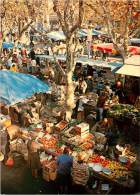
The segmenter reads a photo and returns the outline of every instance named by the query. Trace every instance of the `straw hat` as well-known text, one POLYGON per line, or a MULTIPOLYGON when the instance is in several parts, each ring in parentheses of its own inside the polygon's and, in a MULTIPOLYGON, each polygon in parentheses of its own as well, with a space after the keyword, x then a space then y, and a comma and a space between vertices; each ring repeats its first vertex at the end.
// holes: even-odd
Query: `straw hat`
POLYGON ((92 79, 92 76, 87 76, 87 79, 92 79))

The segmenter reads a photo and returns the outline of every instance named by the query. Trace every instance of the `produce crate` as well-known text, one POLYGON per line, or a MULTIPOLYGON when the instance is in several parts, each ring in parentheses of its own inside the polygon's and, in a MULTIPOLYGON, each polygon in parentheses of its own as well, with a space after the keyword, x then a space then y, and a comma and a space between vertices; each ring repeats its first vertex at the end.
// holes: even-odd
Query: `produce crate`
POLYGON ((55 129, 55 131, 59 132, 63 130, 68 126, 68 122, 63 120, 61 121, 56 125, 54 129, 55 129))
POLYGON ((44 168, 43 166, 43 173, 42 171, 43 179, 46 181, 54 181, 56 178, 56 170, 51 169, 47 168, 44 168))

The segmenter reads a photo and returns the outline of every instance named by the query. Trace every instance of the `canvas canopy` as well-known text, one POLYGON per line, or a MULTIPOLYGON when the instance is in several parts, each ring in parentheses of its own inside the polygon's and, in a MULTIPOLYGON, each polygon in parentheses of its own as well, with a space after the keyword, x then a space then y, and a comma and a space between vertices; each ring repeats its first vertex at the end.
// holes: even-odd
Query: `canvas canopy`
POLYGON ((56 41, 63 40, 65 40, 65 36, 63 32, 64 31, 53 31, 47 34, 48 38, 53 39, 56 41))
POLYGON ((44 83, 34 76, 27 74, 19 73, 6 70, 1 70, 0 73, 0 85, 1 83, 0 90, 0 102, 3 102, 7 104, 15 104, 22 101, 27 98, 31 97, 33 94, 38 93, 45 92, 43 93, 49 92, 50 89, 48 85, 44 83))
MULTIPOLYGON (((96 35, 96 36, 100 35, 104 35, 106 34, 102 32, 94 29, 92 29, 92 33, 91 31, 92 35, 96 35)), ((88 29, 81 29, 80 32, 83 32, 85 35, 86 37, 88 34, 88 29)))
MULTIPOLYGON (((64 31, 52 31, 46 35, 48 36, 47 37, 56 41, 63 40, 65 40, 65 36, 63 32, 64 31)), ((80 29, 78 32, 78 36, 81 37, 86 37, 88 34, 88 30, 86 29, 80 29)), ((93 29, 92 31, 92 35, 103 35, 104 33, 93 29)))
POLYGON ((125 65, 120 68, 116 73, 118 74, 122 74, 131 76, 140 77, 140 57, 139 55, 135 55, 129 58, 125 61, 125 65))
MULTIPOLYGON (((75 59, 75 63, 79 63, 78 62, 83 64, 83 65, 98 66, 98 67, 111 68, 111 70, 113 70, 117 67, 119 67, 123 64, 119 63, 112 63, 100 60, 96 60, 90 59, 86 56, 81 56, 75 59)), ((42 59, 45 58, 43 59, 47 59, 53 61, 54 61, 54 57, 51 55, 35 55, 38 57, 42 59)), ((56 60, 66 61, 66 56, 62 55, 59 55, 55 56, 56 60)))

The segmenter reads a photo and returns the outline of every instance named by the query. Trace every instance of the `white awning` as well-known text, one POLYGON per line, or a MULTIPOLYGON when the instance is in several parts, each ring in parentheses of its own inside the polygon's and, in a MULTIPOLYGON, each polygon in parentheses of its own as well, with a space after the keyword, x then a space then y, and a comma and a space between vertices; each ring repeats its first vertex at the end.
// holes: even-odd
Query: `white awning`
POLYGON ((132 76, 140 77, 140 66, 129 65, 125 65, 119 69, 116 73, 119 74, 127 75, 132 76))
POLYGON ((116 73, 119 74, 127 75, 131 76, 140 77, 140 55, 137 55, 133 56, 129 58, 125 61, 125 65, 120 68, 116 73))
POLYGON ((125 60, 125 64, 128 65, 135 65, 140 66, 140 55, 134 55, 125 60))

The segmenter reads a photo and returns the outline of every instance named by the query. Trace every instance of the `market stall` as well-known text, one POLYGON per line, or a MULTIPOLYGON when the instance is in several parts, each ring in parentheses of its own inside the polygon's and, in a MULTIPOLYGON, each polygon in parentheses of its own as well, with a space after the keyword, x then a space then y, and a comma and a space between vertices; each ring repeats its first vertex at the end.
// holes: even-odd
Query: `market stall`
MULTIPOLYGON (((113 62, 113 63, 100 60, 97 60, 89 59, 88 56, 84 55, 85 56, 81 56, 75 59, 75 63, 82 63, 83 65, 87 65, 87 64, 91 66, 95 66, 105 68, 110 68, 112 71, 117 67, 123 66, 121 65, 123 64, 118 62, 118 63, 113 62)), ((41 59, 47 59, 51 61, 54 61, 54 56, 49 55, 45 55, 41 54, 43 55, 35 55, 41 59)), ((65 61, 66 61, 66 56, 64 55, 55 55, 56 60, 65 61)))
POLYGON ((135 105, 136 102, 138 108, 139 107, 140 107, 139 103, 140 89, 139 91, 140 75, 140 59, 139 55, 135 55, 133 56, 132 56, 127 59, 126 60, 124 65, 116 71, 116 75, 120 74, 124 75, 125 79, 124 85, 125 89, 127 95, 128 103, 135 105))
POLYGON ((109 110, 108 111, 108 117, 112 117, 115 124, 117 124, 119 130, 120 129, 125 134, 126 138, 128 141, 133 140, 133 141, 138 143, 140 140, 140 110, 131 105, 123 104, 118 104, 120 105, 115 105, 109 110))
POLYGON ((0 97, 0 105, 1 113, 5 114, 10 116, 13 123, 16 123, 24 126, 28 126, 28 125, 40 120, 40 111, 44 104, 44 99, 46 99, 47 94, 50 93, 50 87, 35 77, 31 75, 19 73, 16 73, 11 71, 7 71, 3 70, 5 71, 0 71, 0 80, 1 84, 0 97))
POLYGON ((133 56, 128 58, 125 62, 124 66, 121 67, 116 73, 118 74, 122 74, 131 76, 140 77, 140 57, 139 55, 135 55, 133 56))

